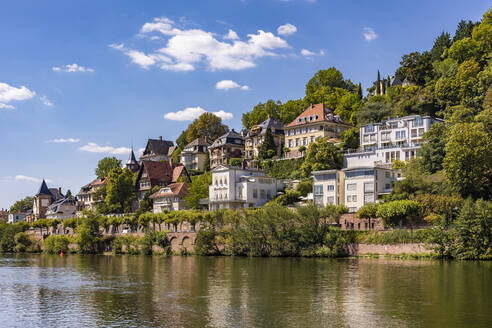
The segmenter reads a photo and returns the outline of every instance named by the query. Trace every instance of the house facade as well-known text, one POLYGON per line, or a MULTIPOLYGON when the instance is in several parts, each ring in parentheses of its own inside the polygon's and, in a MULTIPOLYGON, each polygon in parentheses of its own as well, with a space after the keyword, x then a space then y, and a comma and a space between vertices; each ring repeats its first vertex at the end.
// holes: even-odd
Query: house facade
POLYGON ((77 209, 77 201, 75 197, 65 197, 51 204, 48 208, 46 212, 46 218, 64 220, 68 218, 75 217, 77 209))
POLYGON ((161 135, 156 139, 149 139, 141 157, 138 159, 141 161, 170 161, 172 154, 176 147, 175 147, 173 141, 163 140, 161 135))
POLYGON ((432 125, 437 123, 444 124, 444 120, 428 116, 422 117, 419 115, 412 115, 399 118, 390 119, 379 123, 368 124, 360 126, 360 150, 356 152, 349 152, 344 155, 344 167, 373 166, 375 162, 379 165, 389 165, 396 160, 403 161, 407 161, 417 157, 417 152, 423 142, 423 134, 428 131, 432 125))
POLYGON ((165 211, 182 210, 186 209, 185 202, 185 197, 189 195, 188 190, 187 184, 183 182, 179 182, 177 183, 172 183, 165 187, 163 187, 157 192, 151 195, 150 197, 153 201, 153 213, 161 213, 165 211))
POLYGON ((287 158, 293 158, 303 156, 303 153, 299 151, 299 148, 303 146, 307 148, 310 143, 315 142, 317 138, 329 137, 335 139, 340 139, 343 132, 351 127, 343 121, 339 116, 334 114, 332 110, 328 109, 324 104, 315 104, 317 105, 312 105, 305 110, 292 122, 284 128, 285 140, 285 145, 290 151, 283 155, 287 158))
POLYGON ((365 204, 377 202, 382 196, 391 193, 394 184, 401 176, 399 172, 385 167, 376 167, 368 167, 348 168, 340 170, 332 170, 316 171, 312 172, 313 180, 313 185, 314 201, 318 206, 323 207, 329 204, 346 206, 350 213, 355 212, 365 204))
POLYGON ((81 214, 81 212, 85 209, 89 210, 93 210, 98 202, 103 201, 96 199, 96 193, 102 186, 106 185, 107 181, 106 178, 96 178, 96 179, 81 188, 81 189, 77 195, 77 202, 76 207, 77 215, 81 214))
POLYGON ((9 213, 8 216, 7 221, 9 224, 13 224, 18 222, 21 221, 26 221, 27 213, 9 213))
POLYGON ((270 200, 277 196, 278 191, 283 189, 283 183, 275 178, 268 177, 265 172, 260 170, 221 165, 212 170, 212 183, 209 187, 209 210, 215 210, 223 208, 227 208, 234 209, 250 207, 260 207, 266 204, 270 200))
POLYGON ((284 125, 280 122, 270 117, 266 120, 258 125, 253 126, 248 132, 245 138, 245 150, 244 157, 250 167, 253 162, 258 156, 260 150, 263 144, 267 130, 271 130, 270 131, 273 137, 274 143, 276 148, 275 151, 275 155, 280 157, 282 153, 282 149, 284 145, 284 125))
POLYGON ((173 164, 172 161, 142 161, 141 166, 136 181, 136 191, 138 195, 138 199, 142 200, 147 192, 151 190, 154 186, 164 187, 170 184, 178 182, 178 180, 181 176, 187 182, 192 182, 184 165, 180 164, 173 164))
POLYGON ((232 130, 223 135, 214 141, 209 148, 210 166, 211 170, 220 165, 228 165, 230 158, 243 158, 245 146, 244 141, 244 137, 240 134, 236 132, 232 128, 232 130))
POLYGON ((180 163, 182 164, 189 170, 191 169, 201 171, 203 172, 208 164, 208 147, 212 144, 205 138, 197 138, 187 145, 184 148, 181 152, 180 157, 180 163))
POLYGON ((63 198, 64 198, 60 188, 48 188, 46 183, 44 179, 43 180, 40 187, 37 193, 34 198, 33 205, 33 215, 35 220, 45 217, 48 207, 53 203, 63 198))

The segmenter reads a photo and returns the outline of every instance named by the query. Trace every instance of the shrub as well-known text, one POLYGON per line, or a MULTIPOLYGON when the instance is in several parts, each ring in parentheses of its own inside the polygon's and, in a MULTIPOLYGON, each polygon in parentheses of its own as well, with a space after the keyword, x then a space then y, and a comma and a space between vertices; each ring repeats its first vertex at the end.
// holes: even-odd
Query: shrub
POLYGON ((14 247, 15 252, 26 252, 29 247, 31 246, 32 242, 28 235, 24 232, 20 232, 16 234, 15 234, 14 238, 15 244, 15 249, 14 247))
POLYGON ((45 239, 44 242, 44 252, 51 254, 58 254, 62 251, 66 253, 69 249, 68 246, 70 242, 68 238, 66 236, 60 235, 51 235, 45 239))

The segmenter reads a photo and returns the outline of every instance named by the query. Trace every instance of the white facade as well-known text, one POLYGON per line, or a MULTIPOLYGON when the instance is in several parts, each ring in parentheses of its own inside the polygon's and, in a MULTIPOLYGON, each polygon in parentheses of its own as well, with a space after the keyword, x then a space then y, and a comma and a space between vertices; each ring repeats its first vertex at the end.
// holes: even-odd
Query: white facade
POLYGON ((214 210, 222 208, 233 208, 256 207, 261 207, 276 196, 278 191, 283 189, 283 183, 274 178, 266 176, 265 172, 258 170, 237 168, 235 167, 219 166, 212 171, 212 185, 209 186, 209 209, 214 210))
POLYGON ((391 169, 380 167, 361 167, 338 170, 313 171, 313 184, 314 198, 315 202, 318 206, 323 207, 329 204, 340 205, 344 205, 348 208, 349 212, 355 212, 365 204, 377 202, 379 198, 383 195, 391 193, 394 182, 400 177, 400 173, 391 169))
POLYGON ((20 221, 26 221, 26 218, 27 214, 25 213, 10 213, 8 216, 8 223, 12 224, 16 223, 20 221))
POLYGON ((423 134, 429 130, 431 125, 435 123, 444 123, 443 120, 427 116, 422 118, 419 114, 387 120, 381 123, 368 124, 360 127, 360 150, 357 152, 344 154, 344 167, 351 168, 365 166, 373 166, 375 162, 379 164, 391 164, 394 160, 407 161, 417 157, 417 151, 420 147, 423 141, 423 134))

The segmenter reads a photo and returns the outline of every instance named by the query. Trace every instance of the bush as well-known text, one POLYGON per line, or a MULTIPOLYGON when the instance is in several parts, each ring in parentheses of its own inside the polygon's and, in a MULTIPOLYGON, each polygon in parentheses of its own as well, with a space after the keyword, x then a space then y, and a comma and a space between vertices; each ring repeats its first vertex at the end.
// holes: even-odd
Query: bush
POLYGON ((70 242, 68 238, 66 236, 60 235, 51 235, 45 239, 44 242, 44 252, 48 253, 49 254, 59 254, 62 250, 65 254, 69 250, 68 246, 70 242))
POLYGON ((388 244, 411 243, 429 243, 433 242, 433 233, 432 229, 423 229, 419 230, 395 230, 386 232, 382 232, 360 233, 357 240, 361 243, 372 244, 388 244))
POLYGON ((19 253, 26 252, 28 248, 32 245, 32 242, 28 235, 24 232, 20 232, 14 235, 15 246, 14 250, 19 253))

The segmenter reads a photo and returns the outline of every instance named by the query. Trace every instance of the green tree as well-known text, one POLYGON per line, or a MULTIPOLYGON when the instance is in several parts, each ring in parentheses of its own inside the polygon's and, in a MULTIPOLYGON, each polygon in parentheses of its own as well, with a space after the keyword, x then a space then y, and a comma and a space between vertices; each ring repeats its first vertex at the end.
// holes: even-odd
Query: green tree
POLYGON ((111 171, 115 168, 121 167, 121 161, 114 157, 105 157, 98 162, 98 165, 95 171, 96 176, 99 178, 107 177, 111 171))
POLYGON ((356 115, 357 117, 357 122, 361 124, 366 124, 380 122, 385 119, 391 116, 391 109, 385 101, 378 101, 376 102, 370 102, 366 103, 356 115))
POLYGON ((450 34, 444 31, 435 39, 434 44, 430 52, 430 55, 432 59, 432 61, 439 61, 441 58, 441 56, 445 49, 450 48, 451 44, 450 34))
POLYGON ((99 244, 101 237, 99 230, 99 223, 98 216, 89 212, 88 215, 82 218, 80 223, 76 229, 75 241, 78 245, 80 253, 85 254, 94 254, 99 252, 99 244))
POLYGON ((276 153, 276 146, 275 144, 273 135, 270 128, 267 128, 266 132, 265 133, 263 142, 258 153, 258 158, 261 160, 267 159, 273 157, 276 153), (271 154, 270 150, 273 150, 273 156, 270 156, 271 154))
POLYGON ((275 101, 270 99, 265 103, 260 103, 255 106, 252 111, 242 114, 242 123, 245 128, 249 130, 252 127, 261 123, 266 120, 269 116, 276 120, 280 120, 280 116, 282 105, 281 101, 275 101))
POLYGON ((359 209, 356 214, 357 218, 364 219, 368 219, 368 224, 370 230, 371 227, 371 222, 370 220, 377 217, 378 204, 374 203, 368 203, 359 208, 359 209))
POLYGON ((467 37, 471 37, 472 36, 472 32, 474 27, 477 23, 473 23, 473 22, 469 20, 468 22, 464 20, 461 20, 458 24, 452 41, 453 43, 467 37))
POLYGON ((449 49, 447 53, 449 57, 455 60, 459 63, 461 63, 467 60, 476 59, 480 59, 481 52, 480 51, 480 47, 479 43, 470 37, 466 37, 453 43, 449 49))
POLYGON ((381 81, 379 69, 377 73, 376 88, 376 95, 381 95, 381 81))
POLYGON ((476 198, 481 197, 490 197, 491 193, 492 163, 492 141, 483 124, 477 123, 461 123, 451 127, 448 141, 445 148, 445 156, 443 164, 444 171, 446 176, 450 182, 453 189, 465 198, 471 196, 476 198))
POLYGON ((395 73, 395 76, 401 80, 403 80, 406 78, 420 86, 424 86, 427 78, 432 76, 432 69, 433 69, 431 56, 427 51, 421 54, 418 52, 412 52, 412 53, 402 56, 402 59, 400 63, 400 66, 395 73))
POLYGON ((139 201, 139 205, 138 214, 152 211, 153 207, 153 200, 149 197, 153 194, 159 191, 160 187, 155 185, 152 189, 147 191, 144 195, 143 199, 139 201))
POLYGON ((329 140, 328 136, 323 138, 321 138, 314 142, 309 144, 308 149, 306 153, 304 162, 301 167, 304 177, 310 177, 312 171, 331 169, 340 169, 343 164, 343 157, 340 149, 328 141, 329 140))
POLYGON ((280 111, 280 122, 285 123, 283 124, 288 124, 295 120, 295 118, 303 112, 308 106, 309 105, 305 103, 303 99, 300 99, 296 100, 290 100, 286 102, 281 106, 280 111))
POLYGON ((361 100, 363 99, 363 95, 361 83, 358 84, 357 93, 358 99, 361 100))
POLYGON ((121 213, 125 212, 127 213, 131 211, 131 203, 134 198, 134 189, 133 174, 128 168, 122 169, 119 167, 115 167, 110 172, 107 179, 105 203, 114 213, 121 213))
POLYGON ((359 148, 360 140, 360 132, 359 128, 353 127, 342 133, 343 147, 344 150, 353 149, 355 149, 354 150, 359 148))
POLYGON ((305 197, 310 193, 313 192, 313 187, 312 180, 309 178, 302 181, 297 185, 295 190, 302 196, 305 197))
POLYGON ((24 213, 30 210, 32 210, 33 206, 34 198, 28 196, 21 200, 15 202, 10 208, 10 213, 24 213))
POLYGON ((192 181, 188 189, 189 195, 185 197, 186 207, 192 209, 200 207, 199 200, 205 198, 209 198, 209 187, 212 183, 211 172, 208 172, 201 175, 191 177, 192 181))
POLYGON ((211 113, 204 113, 192 122, 188 127, 186 131, 186 139, 189 143, 197 138, 206 138, 209 140, 214 140, 226 133, 229 130, 228 126, 223 124, 221 118, 211 113))
POLYGON ((420 216, 420 205, 416 201, 408 200, 397 200, 378 205, 376 213, 376 217, 381 217, 385 226, 395 227, 396 226, 404 226, 408 224, 413 224, 420 216))
POLYGON ((445 124, 433 124, 429 130, 424 134, 424 139, 426 142, 420 147, 419 154, 422 159, 421 163, 424 170, 430 173, 434 173, 442 169, 442 164, 445 156, 446 134, 447 130, 445 124))
POLYGON ((320 70, 310 79, 306 85, 305 93, 307 98, 312 95, 317 91, 326 88, 328 92, 334 91, 336 87, 337 88, 348 89, 350 88, 349 84, 345 81, 341 72, 334 67, 331 67, 325 70, 320 70))

